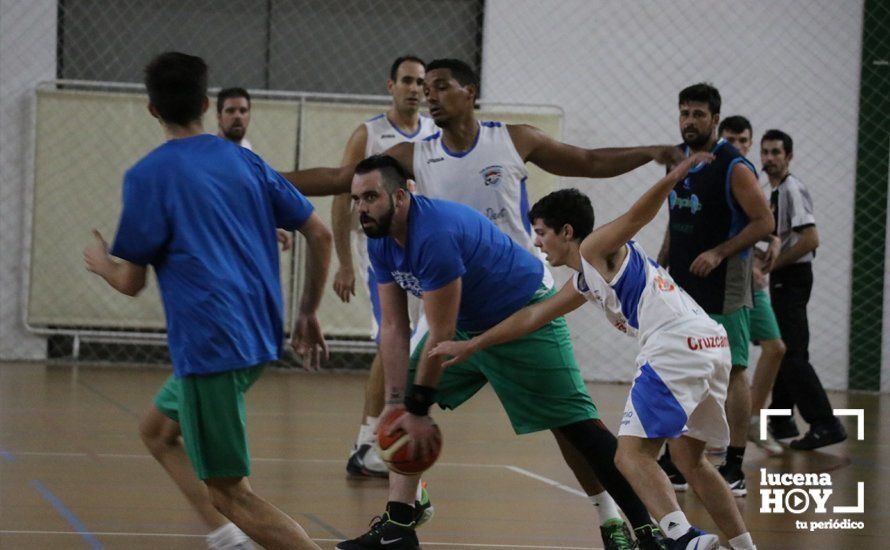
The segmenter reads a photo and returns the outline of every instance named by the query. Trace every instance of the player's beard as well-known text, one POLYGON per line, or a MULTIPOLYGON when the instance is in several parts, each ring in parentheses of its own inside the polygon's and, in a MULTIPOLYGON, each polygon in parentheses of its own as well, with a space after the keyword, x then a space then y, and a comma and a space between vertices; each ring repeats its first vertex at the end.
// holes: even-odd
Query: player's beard
POLYGON ((236 142, 240 142, 244 137, 246 133, 246 128, 243 126, 230 126, 229 128, 223 130, 223 134, 227 140, 236 142))
POLYGON ((692 149, 695 150, 699 150, 707 144, 711 136, 711 132, 699 132, 695 129, 696 133, 694 136, 687 138, 685 130, 682 135, 684 143, 692 149))
POLYGON ((365 214, 360 215, 361 226, 367 237, 372 238, 382 238, 389 235, 394 213, 394 204, 391 196, 389 196, 390 206, 387 212, 381 215, 376 219, 365 214), (368 221, 372 221, 375 225, 364 225, 368 221))

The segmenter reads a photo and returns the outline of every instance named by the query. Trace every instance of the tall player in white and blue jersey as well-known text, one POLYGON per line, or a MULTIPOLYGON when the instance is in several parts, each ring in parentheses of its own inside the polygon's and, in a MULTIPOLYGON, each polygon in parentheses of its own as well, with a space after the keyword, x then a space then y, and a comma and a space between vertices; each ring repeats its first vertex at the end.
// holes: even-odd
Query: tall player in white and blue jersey
MULTIPOLYGON (((479 89, 478 77, 469 65, 457 59, 437 59, 428 64, 423 87, 430 113, 439 131, 424 140, 396 145, 388 151, 416 181, 418 194, 434 198, 450 200, 470 206, 485 215, 520 246, 536 253, 529 223, 526 214, 529 204, 526 188, 528 173, 525 163, 530 162, 555 175, 574 177, 605 178, 623 174, 653 160, 664 163, 680 159, 674 147, 666 146, 589 149, 569 145, 555 140, 539 129, 529 125, 510 125, 499 122, 485 122, 477 120, 474 109, 479 89)), ((597 508, 602 525, 619 518, 614 503, 596 479, 589 465, 560 434, 555 433, 567 462, 578 480, 597 508)), ((424 333, 421 321, 418 336, 424 333)))
POLYGON ((590 301, 603 308, 609 321, 619 330, 640 340, 641 349, 637 359, 638 372, 628 397, 619 432, 616 464, 634 487, 668 538, 664 545, 670 549, 718 549, 719 538, 691 526, 680 509, 668 478, 655 461, 662 443, 669 438, 676 462, 721 530, 728 536, 732 549, 755 548, 726 483, 704 455, 705 441, 729 441, 724 405, 730 368, 730 357, 726 332, 630 238, 653 219, 673 187, 695 164, 711 162, 712 154, 698 153, 685 160, 649 190, 624 215, 592 232, 595 217, 588 197, 573 189, 558 191, 540 200, 529 212, 537 237, 536 242, 553 266, 566 265, 577 271, 571 282, 551 298, 524 308, 475 338, 438 344, 432 354, 451 357, 442 366, 462 363, 481 350, 516 339, 590 301))
MULTIPOLYGON (((397 58, 391 65, 387 87, 393 102, 387 111, 372 118, 357 127, 348 140, 341 165, 351 168, 365 158, 382 152, 399 143, 418 141, 434 133, 436 128, 431 118, 420 115, 425 69, 424 62, 416 56, 408 55, 397 58)), ((346 303, 355 295, 355 273, 351 243, 355 243, 355 251, 360 260, 359 271, 368 289, 372 307, 372 337, 379 342, 380 307, 376 281, 368 259, 367 239, 351 212, 351 197, 346 193, 334 198, 332 206, 332 226, 339 266, 335 274, 333 284, 336 294, 346 303)), ((376 453, 374 445, 377 422, 384 405, 383 373, 379 355, 375 355, 365 389, 364 407, 361 426, 346 467, 349 477, 387 477, 389 470, 376 453)))

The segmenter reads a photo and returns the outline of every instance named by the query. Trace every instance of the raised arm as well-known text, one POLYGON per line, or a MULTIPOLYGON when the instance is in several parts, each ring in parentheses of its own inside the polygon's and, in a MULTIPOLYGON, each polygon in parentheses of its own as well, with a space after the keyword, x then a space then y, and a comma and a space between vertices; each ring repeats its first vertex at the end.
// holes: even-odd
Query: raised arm
POLYGON ((561 176, 573 177, 606 178, 623 174, 654 160, 664 164, 675 163, 681 160, 682 154, 676 147, 667 145, 638 147, 587 149, 559 142, 537 128, 529 125, 508 125, 508 130, 515 147, 522 159, 531 162, 550 173, 561 176))
POLYGON ((521 309, 497 325, 470 340, 441 342, 430 351, 430 355, 436 357, 450 357, 441 364, 444 368, 464 361, 477 352, 488 347, 517 339, 536 330, 556 318, 576 309, 585 303, 585 298, 577 292, 569 280, 557 294, 550 298, 521 309))
POLYGON ((656 216, 659 210, 676 184, 684 178, 692 167, 701 162, 710 162, 714 157, 708 153, 696 153, 681 162, 647 191, 632 205, 628 211, 614 220, 594 230, 581 244, 581 255, 588 260, 607 257, 622 249, 627 242, 656 216))
POLYGON ((657 263, 667 269, 669 268, 670 254, 670 225, 666 228, 661 247, 657 256, 657 263))
POLYGON ((332 237, 330 230, 326 227, 317 214, 313 213, 298 230, 306 238, 307 252, 305 263, 306 278, 299 307, 299 312, 292 335, 292 345, 296 353, 303 356, 303 367, 310 370, 319 367, 322 354, 327 358, 328 351, 317 316, 328 272, 330 262, 332 237))
POLYGON ((319 167, 280 173, 283 177, 305 196, 323 196, 336 195, 349 192, 354 166, 345 167, 331 168, 319 167))
POLYGON ((733 195, 749 219, 748 223, 738 234, 717 246, 700 254, 690 265, 689 272, 702 277, 706 276, 726 258, 734 255, 750 247, 773 231, 774 227, 774 220, 766 199, 761 190, 754 174, 745 164, 737 163, 732 170, 730 187, 733 195))
MULTIPOLYGON (((334 276, 333 287, 336 294, 344 302, 349 302, 351 296, 355 296, 355 274, 351 246, 352 213, 350 193, 344 193, 334 197, 331 207, 332 227, 334 238, 334 244, 339 266, 334 276)), ((367 127, 363 124, 359 125, 348 140, 341 163, 341 167, 354 166, 364 158, 367 140, 367 127)))

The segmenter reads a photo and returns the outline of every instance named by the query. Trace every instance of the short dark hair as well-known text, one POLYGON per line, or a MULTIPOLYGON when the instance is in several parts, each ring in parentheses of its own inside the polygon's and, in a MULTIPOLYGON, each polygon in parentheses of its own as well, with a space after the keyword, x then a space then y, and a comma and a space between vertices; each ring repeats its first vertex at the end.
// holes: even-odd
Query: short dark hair
POLYGON ((783 144, 783 148, 786 155, 791 155, 793 152, 793 141, 790 135, 778 129, 768 129, 763 135, 761 139, 761 144, 767 140, 781 140, 783 144))
POLYGON ((698 102, 707 103, 711 114, 719 114, 721 106, 721 97, 718 89, 709 83, 701 82, 688 87, 680 91, 678 103, 680 105, 691 102, 698 102))
POLYGON ((392 64, 390 70, 389 76, 390 80, 396 81, 398 70, 402 63, 407 62, 405 61, 415 62, 426 68, 425 62, 417 56, 410 54, 398 57, 392 64))
POLYGON ((242 97, 246 99, 248 104, 248 109, 250 108, 251 100, 250 95, 246 89, 239 87, 231 87, 220 90, 217 96, 216 108, 219 115, 222 112, 225 101, 230 98, 235 98, 242 97))
POLYGON ((749 120, 743 116, 739 115, 734 115, 724 119, 719 123, 718 130, 718 135, 722 134, 724 130, 728 130, 736 134, 740 134, 747 130, 753 134, 753 129, 749 120))
POLYGON ((580 242, 592 232, 595 219, 593 207, 589 197, 573 187, 553 192, 536 202, 528 212, 528 218, 531 223, 540 218, 546 226, 557 231, 565 225, 570 225, 573 229, 574 238, 580 242))
POLYGON ((426 67, 427 72, 437 69, 446 69, 450 70, 452 77, 456 79, 462 86, 473 85, 477 88, 477 95, 478 97, 479 79, 476 73, 469 64, 457 59, 451 58, 444 58, 431 61, 426 67))
POLYGON ((359 162, 355 169, 355 175, 361 175, 376 171, 380 171, 382 183, 389 194, 395 193, 398 189, 408 190, 408 186, 407 182, 408 178, 408 174, 394 157, 387 155, 372 155, 359 162))
POLYGON ((160 118, 166 123, 184 126, 201 119, 203 112, 203 102, 207 94, 208 67, 202 58, 178 52, 165 52, 152 59, 144 69, 145 83, 150 101, 160 118))

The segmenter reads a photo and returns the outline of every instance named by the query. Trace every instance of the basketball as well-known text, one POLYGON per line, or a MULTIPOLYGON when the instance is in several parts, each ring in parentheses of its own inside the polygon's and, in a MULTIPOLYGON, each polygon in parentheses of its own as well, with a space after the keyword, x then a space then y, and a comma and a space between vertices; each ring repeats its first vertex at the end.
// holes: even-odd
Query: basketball
POLYGON ((434 424, 435 432, 434 445, 428 457, 418 456, 412 459, 409 446, 411 440, 410 436, 400 429, 390 435, 387 434, 389 427, 399 418, 408 412, 404 409, 397 409, 381 420, 378 426, 377 440, 379 448, 379 455, 392 472, 408 475, 421 473, 431 467, 440 454, 442 446, 442 436, 438 426, 434 424))

